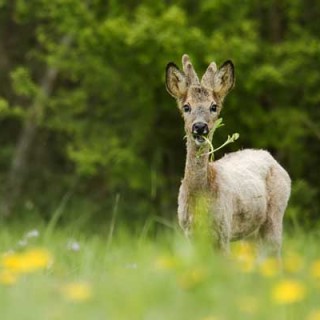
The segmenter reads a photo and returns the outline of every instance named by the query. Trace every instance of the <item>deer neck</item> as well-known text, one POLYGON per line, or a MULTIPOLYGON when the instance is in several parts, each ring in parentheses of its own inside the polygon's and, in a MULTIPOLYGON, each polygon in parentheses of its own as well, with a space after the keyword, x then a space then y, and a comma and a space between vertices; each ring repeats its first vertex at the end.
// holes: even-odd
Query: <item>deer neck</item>
POLYGON ((208 158, 209 146, 206 146, 199 148, 192 139, 188 138, 187 141, 187 151, 186 164, 185 169, 184 182, 191 192, 200 192, 206 190, 208 186, 208 164, 209 162, 208 158))

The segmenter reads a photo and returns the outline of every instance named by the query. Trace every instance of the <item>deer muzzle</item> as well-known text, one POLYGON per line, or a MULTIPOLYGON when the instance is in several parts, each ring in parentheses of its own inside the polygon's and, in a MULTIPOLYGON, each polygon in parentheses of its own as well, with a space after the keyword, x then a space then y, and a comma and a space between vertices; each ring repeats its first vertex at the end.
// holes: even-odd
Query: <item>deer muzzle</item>
POLYGON ((198 145, 199 145, 205 142, 205 138, 208 134, 209 133, 209 129, 207 124, 203 122, 195 122, 192 127, 192 131, 193 137, 198 145))

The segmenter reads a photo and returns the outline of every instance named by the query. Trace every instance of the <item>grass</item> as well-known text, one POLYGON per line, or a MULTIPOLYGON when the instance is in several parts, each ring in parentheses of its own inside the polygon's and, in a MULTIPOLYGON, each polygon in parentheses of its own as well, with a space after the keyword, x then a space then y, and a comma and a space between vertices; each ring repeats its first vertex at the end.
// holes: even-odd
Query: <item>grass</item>
POLYGON ((33 319, 131 319, 169 319, 201 320, 228 319, 301 319, 313 320, 320 319, 320 267, 319 234, 300 234, 286 237, 284 243, 284 255, 282 272, 271 258, 258 266, 253 257, 254 247, 247 243, 234 243, 232 257, 224 257, 212 251, 209 245, 189 243, 176 231, 164 231, 153 237, 134 235, 124 230, 114 229, 112 239, 109 234, 88 234, 68 228, 50 230, 50 235, 46 234, 44 227, 28 235, 30 228, 3 226, 0 238, 0 250, 2 254, 1 273, 14 267, 18 268, 13 273, 17 277, 10 283, 5 283, 6 277, 0 277, 0 301, 1 319, 33 319), (20 264, 27 265, 35 264, 35 268, 26 272, 20 270, 20 264), (3 266, 10 253, 16 265, 3 266), (42 251, 33 251, 42 247, 42 251))
POLYGON ((223 144, 216 148, 213 147, 212 140, 213 136, 216 130, 221 127, 224 126, 223 119, 224 118, 218 118, 215 123, 213 127, 210 131, 208 135, 208 137, 204 136, 201 136, 205 139, 206 143, 201 147, 199 149, 197 153, 197 157, 199 157, 203 155, 205 155, 209 156, 210 161, 214 161, 214 153, 219 150, 223 148, 227 145, 234 142, 239 139, 240 136, 239 133, 233 133, 232 135, 228 135, 227 139, 223 144), (209 147, 209 152, 207 153, 203 153, 203 149, 207 147, 208 145, 209 147))

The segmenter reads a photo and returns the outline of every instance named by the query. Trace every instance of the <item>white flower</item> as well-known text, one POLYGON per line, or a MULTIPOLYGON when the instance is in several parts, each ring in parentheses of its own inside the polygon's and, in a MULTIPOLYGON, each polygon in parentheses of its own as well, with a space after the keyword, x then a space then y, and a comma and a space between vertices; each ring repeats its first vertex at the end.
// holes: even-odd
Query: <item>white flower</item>
POLYGON ((80 250, 80 245, 77 241, 73 240, 69 240, 67 244, 67 249, 72 250, 70 251, 74 251, 76 252, 80 250))
POLYGON ((137 263, 130 263, 126 265, 125 268, 130 269, 137 269, 138 267, 137 263))
POLYGON ((26 247, 28 243, 26 239, 23 239, 18 241, 18 245, 21 247, 26 247))
POLYGON ((31 238, 35 238, 39 237, 39 233, 40 234, 38 230, 36 229, 34 229, 30 231, 25 234, 25 237, 26 239, 31 238))

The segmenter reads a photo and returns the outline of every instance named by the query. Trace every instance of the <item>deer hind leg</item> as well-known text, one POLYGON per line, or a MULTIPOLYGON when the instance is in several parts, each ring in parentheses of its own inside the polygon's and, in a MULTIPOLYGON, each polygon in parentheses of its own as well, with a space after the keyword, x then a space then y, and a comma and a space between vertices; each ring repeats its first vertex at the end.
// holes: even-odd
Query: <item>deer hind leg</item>
POLYGON ((281 258, 282 236, 282 221, 267 218, 267 220, 260 228, 258 234, 260 242, 259 245, 260 247, 259 258, 262 259, 269 256, 279 259, 281 258))
POLYGON ((267 191, 269 196, 267 210, 267 217, 265 222, 261 226, 258 233, 260 240, 262 255, 272 256, 280 259, 281 257, 282 238, 283 220, 284 213, 286 208, 290 192, 290 180, 283 168, 277 165, 272 167, 267 178, 267 191))

